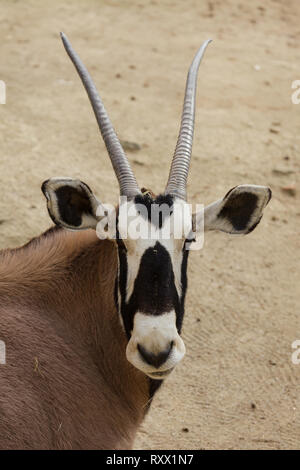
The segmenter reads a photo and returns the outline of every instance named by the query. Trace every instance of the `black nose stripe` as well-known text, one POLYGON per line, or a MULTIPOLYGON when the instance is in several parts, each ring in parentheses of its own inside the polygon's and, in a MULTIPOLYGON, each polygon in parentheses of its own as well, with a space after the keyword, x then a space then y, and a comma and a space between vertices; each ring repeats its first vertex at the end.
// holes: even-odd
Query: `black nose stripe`
POLYGON ((137 348, 144 361, 148 364, 153 366, 157 368, 161 366, 167 359, 173 347, 174 342, 172 340, 169 344, 168 348, 164 350, 164 351, 157 354, 152 353, 147 351, 142 345, 138 344, 137 348))

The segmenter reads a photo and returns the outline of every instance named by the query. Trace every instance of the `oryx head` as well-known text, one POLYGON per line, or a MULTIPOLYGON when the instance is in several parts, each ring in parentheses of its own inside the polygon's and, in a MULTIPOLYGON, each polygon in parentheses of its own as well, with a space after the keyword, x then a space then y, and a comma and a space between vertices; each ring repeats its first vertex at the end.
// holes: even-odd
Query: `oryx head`
MULTIPOLYGON (((185 347, 180 335, 184 312, 184 302, 187 284, 186 271, 189 250, 197 240, 201 230, 219 230, 234 234, 246 234, 253 230, 259 222, 264 208, 271 198, 271 190, 265 186, 244 185, 233 188, 221 199, 191 215, 187 201, 186 187, 192 149, 194 125, 196 85, 198 70, 204 52, 210 41, 206 41, 198 51, 190 67, 187 80, 180 131, 166 187, 162 194, 156 196, 150 191, 140 190, 129 163, 90 75, 63 33, 62 38, 66 50, 77 70, 88 94, 104 141, 119 183, 121 196, 113 228, 107 232, 116 242, 119 260, 119 269, 116 275, 116 301, 123 327, 128 339, 126 354, 128 361, 152 378, 163 379, 185 355, 185 347)), ((86 184, 72 178, 52 178, 43 183, 42 189, 47 199, 49 214, 55 223, 69 229, 77 230, 107 226, 114 214, 100 203, 86 184)))

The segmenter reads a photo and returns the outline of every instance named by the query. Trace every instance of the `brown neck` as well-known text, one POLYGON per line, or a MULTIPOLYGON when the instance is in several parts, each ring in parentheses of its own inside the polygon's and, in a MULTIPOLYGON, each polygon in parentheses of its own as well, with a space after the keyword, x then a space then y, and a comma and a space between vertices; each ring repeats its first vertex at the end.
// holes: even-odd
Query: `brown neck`
POLYGON ((108 383, 113 393, 119 395, 122 406, 126 408, 133 426, 138 426, 147 411, 153 385, 147 377, 136 369, 127 361, 125 353, 127 340, 119 319, 114 297, 114 292, 117 273, 117 248, 112 241, 100 241, 94 231, 70 232, 60 229, 53 229, 21 248, 2 253, 6 267, 3 274, 7 287, 7 298, 13 298, 13 288, 18 292, 18 299, 22 296, 23 300, 32 307, 38 306, 43 308, 47 313, 57 317, 58 321, 68 325, 68 327, 88 349, 100 372, 108 383), (9 275, 14 275, 14 283, 10 283, 9 275))

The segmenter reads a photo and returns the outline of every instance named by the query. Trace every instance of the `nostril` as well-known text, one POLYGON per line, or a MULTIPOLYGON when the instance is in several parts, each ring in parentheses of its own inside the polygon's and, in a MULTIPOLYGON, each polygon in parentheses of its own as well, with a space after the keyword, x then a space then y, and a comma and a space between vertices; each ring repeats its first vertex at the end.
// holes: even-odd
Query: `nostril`
POLYGON ((146 350, 142 345, 138 344, 137 348, 140 354, 146 363, 153 366, 157 368, 161 366, 167 359, 173 347, 175 341, 171 341, 168 347, 163 351, 157 354, 155 354, 146 350))

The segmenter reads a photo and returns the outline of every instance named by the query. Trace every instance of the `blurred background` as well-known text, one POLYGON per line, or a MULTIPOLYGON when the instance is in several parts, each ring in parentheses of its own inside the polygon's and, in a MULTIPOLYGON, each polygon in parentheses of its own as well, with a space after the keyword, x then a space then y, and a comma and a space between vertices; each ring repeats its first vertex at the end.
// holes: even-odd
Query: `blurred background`
POLYGON ((273 196, 261 223, 253 233, 241 238, 218 233, 207 234, 203 251, 191 252, 189 264, 189 285, 183 334, 188 354, 158 393, 135 442, 136 449, 300 448, 300 365, 293 365, 291 343, 300 337, 299 304, 300 192, 299 188, 300 106, 292 103, 292 82, 300 78, 300 3, 296 0, 269 0, 248 2, 241 0, 181 0, 123 1, 81 0, 76 1, 0 0, 0 79, 6 83, 6 103, 0 106, 0 248, 13 247, 24 243, 51 225, 40 188, 42 182, 53 175, 78 177, 90 185, 102 202, 117 203, 118 186, 84 89, 61 43, 59 32, 64 31, 92 74, 114 125, 125 146, 139 184, 159 193, 164 189, 178 132, 187 70, 197 49, 205 39, 212 38, 200 68, 194 148, 188 189, 190 202, 207 204, 221 197, 236 184, 260 184, 272 187, 273 196))

